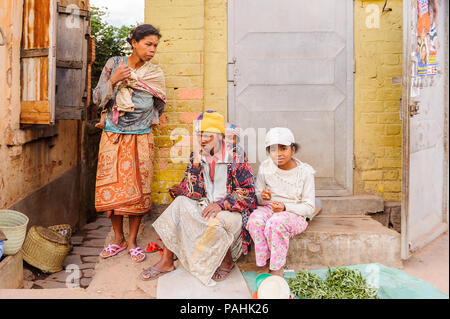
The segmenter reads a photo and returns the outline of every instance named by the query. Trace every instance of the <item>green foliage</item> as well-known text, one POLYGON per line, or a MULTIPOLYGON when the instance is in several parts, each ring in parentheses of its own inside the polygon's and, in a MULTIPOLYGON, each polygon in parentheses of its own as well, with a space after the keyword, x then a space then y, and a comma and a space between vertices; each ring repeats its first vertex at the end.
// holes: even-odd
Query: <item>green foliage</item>
POLYGON ((120 56, 129 55, 131 51, 130 45, 126 42, 126 38, 133 28, 139 24, 134 25, 117 27, 109 24, 105 21, 105 18, 108 14, 105 7, 100 8, 92 6, 90 11, 91 17, 91 34, 96 43, 95 50, 95 62, 93 63, 92 74, 92 88, 95 88, 104 66, 109 58, 113 56, 120 56))
POLYGON ((318 275, 305 271, 299 271, 296 276, 296 278, 289 279, 288 283, 292 293, 302 299, 378 299, 377 293, 376 289, 372 288, 367 285, 366 281, 358 270, 351 270, 347 268, 337 268, 332 271, 329 267, 327 277, 323 282, 318 275))

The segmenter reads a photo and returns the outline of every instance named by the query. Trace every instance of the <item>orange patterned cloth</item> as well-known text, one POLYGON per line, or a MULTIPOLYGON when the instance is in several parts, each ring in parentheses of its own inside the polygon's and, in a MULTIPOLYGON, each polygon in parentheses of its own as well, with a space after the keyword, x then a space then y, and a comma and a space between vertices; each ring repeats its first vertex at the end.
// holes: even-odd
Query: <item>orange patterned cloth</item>
POLYGON ((153 133, 139 135, 133 134, 121 134, 103 131, 100 142, 96 182, 95 199, 95 207, 98 212, 108 211, 108 218, 111 214, 120 215, 141 215, 151 211, 151 192, 153 169, 153 150, 154 144, 153 133))

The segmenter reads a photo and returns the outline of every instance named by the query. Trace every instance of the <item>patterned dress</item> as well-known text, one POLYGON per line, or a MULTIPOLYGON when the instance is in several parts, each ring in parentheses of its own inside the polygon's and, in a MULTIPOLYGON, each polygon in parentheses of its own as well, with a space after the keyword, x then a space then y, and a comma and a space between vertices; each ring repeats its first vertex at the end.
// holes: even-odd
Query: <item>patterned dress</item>
POLYGON ((122 57, 113 57, 108 60, 103 70, 97 86, 93 93, 93 102, 106 112, 105 126, 100 140, 95 193, 95 207, 98 212, 108 211, 108 217, 112 215, 141 215, 151 211, 151 193, 153 170, 154 140, 151 126, 159 123, 159 117, 164 110, 166 98, 165 94, 164 77, 160 68, 148 62, 136 70, 134 70, 135 78, 132 82, 128 83, 129 89, 132 93, 133 112, 126 112, 114 120, 115 107, 119 94, 118 90, 119 84, 113 89, 110 79, 123 58, 127 65, 127 59, 122 57))

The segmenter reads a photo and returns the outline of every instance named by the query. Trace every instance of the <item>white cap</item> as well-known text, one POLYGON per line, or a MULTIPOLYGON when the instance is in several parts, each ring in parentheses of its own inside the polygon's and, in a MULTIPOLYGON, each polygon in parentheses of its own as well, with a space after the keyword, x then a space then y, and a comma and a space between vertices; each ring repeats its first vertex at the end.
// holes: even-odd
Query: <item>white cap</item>
POLYGON ((296 142, 295 141, 294 136, 291 130, 287 128, 277 127, 270 129, 266 136, 265 141, 265 147, 278 144, 279 144, 288 146, 296 142))

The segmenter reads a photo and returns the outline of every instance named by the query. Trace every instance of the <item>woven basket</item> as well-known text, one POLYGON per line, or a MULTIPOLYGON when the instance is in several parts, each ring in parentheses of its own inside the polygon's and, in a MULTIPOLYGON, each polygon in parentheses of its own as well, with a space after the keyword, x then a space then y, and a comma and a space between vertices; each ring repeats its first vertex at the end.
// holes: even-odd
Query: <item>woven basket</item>
POLYGON ((7 239, 4 243, 3 251, 5 255, 13 255, 17 253, 23 245, 26 234, 26 231, 29 220, 27 216, 19 212, 11 210, 0 210, 0 228, 3 232, 7 239))
POLYGON ((48 229, 52 230, 58 233, 67 239, 68 242, 70 243, 72 233, 72 229, 70 225, 68 224, 60 224, 62 225, 57 225, 49 226, 48 229))
POLYGON ((52 273, 61 271, 64 260, 69 252, 70 251, 70 247, 69 243, 65 237, 54 231, 40 226, 32 226, 28 233, 22 248, 23 258, 26 262, 46 273, 52 273))

